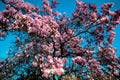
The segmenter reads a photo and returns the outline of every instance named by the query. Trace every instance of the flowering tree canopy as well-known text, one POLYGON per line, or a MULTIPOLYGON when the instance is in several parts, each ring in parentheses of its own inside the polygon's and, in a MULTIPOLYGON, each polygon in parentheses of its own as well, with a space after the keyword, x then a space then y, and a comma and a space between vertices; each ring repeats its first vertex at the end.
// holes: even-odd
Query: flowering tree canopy
POLYGON ((106 3, 101 6, 101 13, 98 12, 95 4, 88 4, 81 1, 76 0, 76 7, 74 12, 73 12, 71 17, 69 17, 65 14, 63 14, 55 10, 56 5, 60 3, 55 0, 50 1, 46 0, 43 0, 42 9, 40 9, 27 2, 25 2, 22 0, 1 0, 5 5, 6 9, 0 13, 0 38, 1 40, 5 38, 9 32, 11 33, 15 33, 16 39, 14 47, 9 50, 8 54, 8 58, 0 62, 0 75, 1 79, 6 80, 26 80, 27 78, 34 77, 30 80, 45 80, 50 79, 55 80, 59 79, 59 80, 63 79, 64 80, 66 75, 72 76, 76 76, 80 80, 91 80, 95 78, 95 77, 106 80, 113 80, 112 77, 118 79, 120 75, 120 59, 116 55, 116 48, 113 47, 112 44, 114 40, 115 34, 114 30, 120 22, 120 10, 112 11, 110 9, 113 5, 113 3, 106 3))

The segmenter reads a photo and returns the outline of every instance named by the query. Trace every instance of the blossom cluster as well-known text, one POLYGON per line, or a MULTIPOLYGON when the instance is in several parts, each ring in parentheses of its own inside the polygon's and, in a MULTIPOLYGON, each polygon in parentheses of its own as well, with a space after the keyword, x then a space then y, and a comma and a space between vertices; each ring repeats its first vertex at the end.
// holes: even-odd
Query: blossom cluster
POLYGON ((78 57, 73 58, 73 63, 76 64, 74 63, 80 64, 84 66, 85 66, 86 62, 86 59, 82 59, 84 58, 78 56, 78 57))
POLYGON ((97 75, 101 75, 102 74, 100 66, 100 63, 94 59, 92 59, 88 61, 89 66, 89 70, 91 70, 97 74, 97 75))
POLYGON ((55 57, 54 59, 52 56, 48 56, 47 60, 48 61, 42 64, 40 64, 41 69, 42 67, 43 76, 47 78, 51 76, 52 75, 56 74, 60 76, 62 74, 64 74, 64 67, 63 69, 64 65, 64 64, 66 60, 63 58, 63 59, 55 57))

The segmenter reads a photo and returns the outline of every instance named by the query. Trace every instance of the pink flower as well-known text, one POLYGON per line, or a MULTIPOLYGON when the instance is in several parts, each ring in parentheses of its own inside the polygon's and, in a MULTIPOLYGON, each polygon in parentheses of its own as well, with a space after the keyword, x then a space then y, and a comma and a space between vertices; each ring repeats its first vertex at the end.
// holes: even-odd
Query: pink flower
POLYGON ((47 62, 41 66, 43 67, 42 73, 43 71, 43 76, 48 77, 48 75, 53 74, 55 74, 60 75, 64 73, 64 68, 63 70, 64 63, 64 59, 58 58, 57 57, 53 58, 53 57, 49 55, 47 59, 47 62))
POLYGON ((91 15, 91 20, 93 21, 97 20, 97 16, 96 12, 92 12, 91 15))
POLYGON ((80 5, 84 4, 82 1, 76 0, 76 4, 80 5))
POLYGON ((51 71, 50 69, 44 69, 43 72, 43 76, 47 78, 48 78, 49 75, 51 71))
POLYGON ((48 46, 46 45, 42 45, 42 48, 46 50, 48 46))
POLYGON ((44 29, 40 28, 42 29, 39 29, 40 32, 40 36, 47 37, 51 34, 50 33, 44 29))
POLYGON ((49 1, 48 0, 44 0, 43 4, 48 5, 46 6, 50 6, 49 1))
POLYGON ((51 70, 53 75, 54 74, 60 75, 64 73, 64 69, 62 68, 54 68, 51 70))
POLYGON ((108 68, 110 69, 114 68, 110 65, 108 65, 108 68))
POLYGON ((52 25, 52 29, 53 27, 54 29, 59 27, 58 23, 54 21, 51 21, 52 25))
POLYGON ((0 69, 4 68, 3 67, 3 64, 0 64, 0 69))
POLYGON ((6 37, 6 33, 4 32, 0 32, 0 36, 4 37, 5 35, 6 37))
POLYGON ((56 38, 61 39, 62 39, 60 32, 56 30, 55 33, 55 38, 58 39, 56 38))
POLYGON ((56 12, 55 13, 56 18, 58 18, 61 14, 62 13, 56 12))
POLYGON ((73 28, 69 28, 71 29, 68 29, 68 33, 71 35, 75 34, 74 33, 74 29, 73 28))
POLYGON ((86 63, 86 60, 79 56, 74 58, 73 59, 73 63, 77 63, 83 65, 83 67, 86 63))
POLYGON ((118 76, 119 74, 119 73, 116 69, 114 72, 114 75, 118 76))
POLYGON ((104 16, 106 17, 103 17, 100 19, 100 23, 107 23, 109 19, 109 17, 108 16, 104 16))
POLYGON ((106 51, 111 54, 115 55, 116 51, 116 49, 114 48, 107 48, 106 51))
POLYGON ((23 0, 2 0, 5 2, 11 4, 20 3, 18 2, 23 2, 23 0))
POLYGON ((51 32, 52 30, 48 24, 44 24, 43 27, 43 29, 47 31, 47 32, 51 32))
POLYGON ((52 12, 52 8, 51 10, 50 4, 48 0, 44 0, 43 5, 43 9, 49 13, 50 15, 52 12))
POLYGON ((62 35, 63 39, 66 39, 68 36, 66 32, 65 31, 62 35))
POLYGON ((85 51, 89 54, 93 54, 95 52, 92 50, 87 50, 85 51))
POLYGON ((97 68, 95 69, 99 68, 100 65, 101 64, 94 59, 92 59, 88 61, 90 67, 93 68, 97 68))
POLYGON ((108 42, 111 43, 115 40, 114 39, 116 33, 111 31, 109 36, 108 37, 108 42))
POLYGON ((76 12, 75 11, 72 15, 74 16, 72 17, 76 17, 80 15, 76 12))
POLYGON ((53 60, 52 55, 51 57, 49 54, 48 59, 47 61, 51 64, 53 64, 53 60))
POLYGON ((109 14, 112 16, 116 15, 114 14, 116 13, 109 10, 109 14))
POLYGON ((59 68, 57 69, 56 70, 57 74, 60 75, 64 73, 64 69, 63 68, 59 68))
POLYGON ((33 67, 37 67, 37 65, 38 65, 36 61, 33 61, 32 63, 33 67))
POLYGON ((60 55, 60 51, 56 51, 56 56, 59 56, 60 55))

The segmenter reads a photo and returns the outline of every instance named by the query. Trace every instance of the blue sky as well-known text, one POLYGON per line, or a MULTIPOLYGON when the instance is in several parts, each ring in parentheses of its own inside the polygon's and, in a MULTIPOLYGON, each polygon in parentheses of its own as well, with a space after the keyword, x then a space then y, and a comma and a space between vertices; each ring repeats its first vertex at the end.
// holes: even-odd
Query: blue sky
MULTIPOLYGON (((75 0, 57 0, 61 3, 57 6, 56 10, 62 13, 65 12, 66 12, 68 16, 71 16, 71 13, 74 11, 75 7, 76 3, 75 5, 75 0)), ((0 41, 0 58, 7 58, 7 51, 8 51, 10 46, 12 46, 12 42, 14 41, 15 37, 15 35, 14 37, 11 33, 10 35, 8 35, 6 39, 4 41, 0 41)), ((120 1, 118 0, 81 0, 84 2, 89 3, 93 3, 97 4, 98 8, 99 9, 100 9, 100 5, 101 5, 107 2, 114 2, 114 8, 113 6, 112 10, 120 9, 120 5, 119 7, 120 3, 120 1)), ((116 32, 115 40, 113 44, 113 46, 117 48, 117 56, 120 56, 120 34, 119 36, 120 32, 120 25, 116 28, 115 32, 116 32)), ((27 1, 36 6, 37 6, 41 7, 42 1, 44 0, 24 0, 27 1)), ((1 12, 4 8, 4 5, 0 0, 0 10, 1 12)))

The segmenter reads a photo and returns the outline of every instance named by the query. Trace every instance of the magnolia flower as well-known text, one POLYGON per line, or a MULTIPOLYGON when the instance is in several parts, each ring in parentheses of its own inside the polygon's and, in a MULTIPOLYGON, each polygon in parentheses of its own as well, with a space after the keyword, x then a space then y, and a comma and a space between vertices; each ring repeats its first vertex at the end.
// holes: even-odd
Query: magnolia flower
POLYGON ((86 60, 79 56, 74 58, 73 59, 73 63, 77 63, 83 65, 83 67, 86 63, 86 60))
POLYGON ((101 23, 105 23, 108 22, 109 18, 108 16, 104 16, 106 17, 102 17, 100 20, 101 23))
POLYGON ((52 74, 56 74, 60 75, 64 73, 64 69, 62 68, 55 68, 51 69, 52 74))
POLYGON ((91 15, 91 20, 95 21, 96 19, 97 21, 97 13, 96 12, 92 12, 91 15))
POLYGON ((114 73, 114 75, 118 76, 119 74, 118 70, 115 70, 114 73))
POLYGON ((56 56, 60 56, 60 51, 56 51, 56 56))
POLYGON ((4 37, 5 35, 6 37, 6 33, 4 32, 0 32, 0 36, 4 37))
POLYGON ((52 30, 48 24, 44 24, 43 27, 43 29, 47 31, 47 32, 51 32, 52 30))
POLYGON ((58 18, 61 14, 62 13, 56 12, 55 13, 56 18, 58 18))
POLYGON ((108 42, 111 43, 115 40, 114 39, 116 33, 111 31, 109 36, 108 37, 108 42))
POLYGON ((0 69, 4 68, 3 67, 3 64, 0 64, 0 69))
POLYGON ((51 57, 49 54, 47 62, 48 61, 51 65, 53 62, 53 60, 52 55, 51 57))
POLYGON ((77 0, 76 0, 76 4, 80 5, 84 4, 84 2, 77 0))
POLYGON ((37 67, 37 65, 38 65, 36 61, 33 61, 32 63, 33 67, 37 67))
POLYGON ((48 78, 49 75, 51 71, 50 69, 44 69, 43 72, 43 76, 47 78, 48 78))
POLYGON ((89 65, 92 66, 99 66, 100 63, 94 59, 92 59, 88 61, 89 65))
POLYGON ((43 5, 44 10, 51 14, 52 13, 52 9, 51 8, 48 0, 44 0, 43 5))
POLYGON ((109 10, 109 13, 111 16, 115 16, 115 12, 113 12, 109 10))
POLYGON ((55 33, 55 37, 56 39, 59 38, 57 39, 62 39, 61 35, 56 29, 55 33))
POLYGON ((108 65, 108 68, 110 69, 114 68, 110 65, 108 65))

